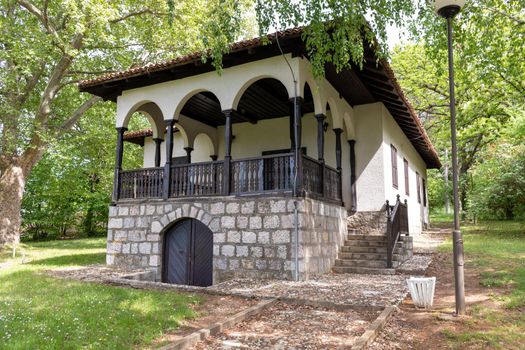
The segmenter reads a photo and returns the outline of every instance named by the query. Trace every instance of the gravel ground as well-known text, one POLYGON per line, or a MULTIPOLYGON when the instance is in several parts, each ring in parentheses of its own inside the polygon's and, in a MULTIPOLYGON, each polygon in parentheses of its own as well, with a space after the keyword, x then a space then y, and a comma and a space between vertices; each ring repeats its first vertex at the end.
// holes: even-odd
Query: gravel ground
POLYGON ((217 291, 233 293, 250 297, 266 298, 271 297, 275 298, 279 297, 345 304, 368 306, 377 306, 396 305, 402 301, 407 291, 405 276, 401 275, 369 275, 347 274, 326 274, 307 281, 294 282, 273 280, 267 281, 244 279, 236 279, 217 284, 209 288, 217 291))
POLYGON ((400 265, 396 270, 396 272, 408 275, 415 276, 423 276, 428 267, 432 261, 431 255, 427 254, 416 254, 409 260, 400 265))
POLYGON ((314 308, 306 306, 296 306, 279 303, 255 316, 254 316, 215 336, 210 337, 194 346, 193 350, 216 349, 335 349, 350 348, 355 341, 365 330, 372 320, 377 317, 377 313, 348 311, 334 311, 322 308, 314 308))
POLYGON ((89 266, 75 267, 68 267, 50 270, 46 270, 45 272, 50 275, 56 277, 90 281, 98 281, 109 278, 125 278, 130 275, 148 272, 143 269, 128 269, 121 267, 109 267, 105 265, 87 265, 89 266))

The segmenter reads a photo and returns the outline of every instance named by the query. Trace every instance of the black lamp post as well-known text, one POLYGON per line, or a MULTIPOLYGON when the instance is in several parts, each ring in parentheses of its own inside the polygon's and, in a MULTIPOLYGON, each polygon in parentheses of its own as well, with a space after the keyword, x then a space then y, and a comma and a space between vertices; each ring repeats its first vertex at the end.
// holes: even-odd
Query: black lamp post
POLYGON ((453 184, 454 216, 453 245, 454 264, 455 286, 456 315, 465 315, 465 310, 464 273, 464 265, 463 242, 462 235, 460 230, 459 215, 458 168, 456 130, 455 94, 454 83, 453 55, 452 38, 452 19, 459 13, 465 2, 464 0, 434 0, 434 6, 437 14, 447 20, 448 34, 448 52, 449 74, 450 107, 451 123, 452 162, 453 184))

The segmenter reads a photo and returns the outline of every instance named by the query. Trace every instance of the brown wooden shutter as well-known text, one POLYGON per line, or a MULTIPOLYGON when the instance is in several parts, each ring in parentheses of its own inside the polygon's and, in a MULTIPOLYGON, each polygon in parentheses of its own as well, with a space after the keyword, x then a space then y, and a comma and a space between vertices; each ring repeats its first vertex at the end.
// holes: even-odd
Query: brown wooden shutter
POLYGON ((426 183, 425 179, 422 179, 422 183, 423 197, 423 203, 425 207, 427 206, 427 202, 426 189, 426 183))
POLYGON ((405 192, 407 196, 410 194, 409 183, 409 167, 408 162, 405 158, 404 160, 404 178, 405 188, 405 192))
POLYGON ((397 157, 397 150, 392 144, 391 147, 391 153, 392 173, 392 181, 393 187, 397 189, 398 187, 398 176, 397 157))
POLYGON ((416 172, 416 181, 417 195, 418 203, 421 203, 421 195, 420 180, 420 176, 418 172, 416 172))

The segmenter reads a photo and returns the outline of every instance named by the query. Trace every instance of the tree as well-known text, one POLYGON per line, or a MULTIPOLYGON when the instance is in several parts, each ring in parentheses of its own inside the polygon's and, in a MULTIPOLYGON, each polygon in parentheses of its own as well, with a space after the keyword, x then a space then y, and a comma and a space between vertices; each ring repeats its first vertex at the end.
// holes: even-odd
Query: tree
POLYGON ((0 15, 0 165, 0 246, 5 243, 18 241, 20 232, 20 208, 26 181, 32 170, 52 142, 63 136, 89 110, 98 102, 100 98, 80 95, 75 84, 79 79, 95 74, 126 68, 134 64, 140 64, 172 55, 193 51, 201 47, 198 35, 208 9, 205 1, 178 2, 174 10, 173 25, 167 25, 168 9, 165 0, 128 1, 64 0, 53 1, 1 0, 0 15))
MULTIPOLYGON (((26 185, 22 208, 22 231, 32 238, 43 238, 49 236, 61 236, 68 234, 92 236, 104 232, 107 221, 107 208, 110 202, 110 196, 113 183, 113 164, 115 156, 114 152, 116 135, 113 130, 114 109, 111 103, 101 103, 86 112, 85 116, 77 122, 73 128, 49 146, 42 158, 33 169, 26 185)), ((125 148, 124 167, 135 169, 142 166, 143 150, 139 146, 126 143, 125 148)), ((137 113, 130 120, 129 130, 136 130, 148 127, 148 121, 137 113)))
MULTIPOLYGON (((181 54, 205 47, 216 67, 220 70, 222 54, 228 51, 228 44, 251 31, 246 29, 247 7, 253 5, 260 33, 264 34, 273 29, 308 24, 305 37, 308 53, 317 75, 322 75, 325 63, 332 62, 340 69, 353 63, 360 64, 363 58, 363 41, 380 44, 386 41, 386 27, 388 23, 401 23, 403 16, 411 14, 416 7, 411 0, 391 0, 387 6, 383 0, 325 1, 271 1, 201 0, 177 2, 172 0, 118 1, 82 0, 33 1, 29 0, 0 0, 2 5, 0 10, 1 46, 0 60, 2 80, 0 90, 0 244, 17 241, 20 233, 20 206, 26 181, 33 168, 52 142, 58 139, 98 102, 99 98, 82 96, 76 91, 74 83, 90 74, 102 73, 181 54)), ((380 52, 387 52, 382 46, 378 46, 380 52)))

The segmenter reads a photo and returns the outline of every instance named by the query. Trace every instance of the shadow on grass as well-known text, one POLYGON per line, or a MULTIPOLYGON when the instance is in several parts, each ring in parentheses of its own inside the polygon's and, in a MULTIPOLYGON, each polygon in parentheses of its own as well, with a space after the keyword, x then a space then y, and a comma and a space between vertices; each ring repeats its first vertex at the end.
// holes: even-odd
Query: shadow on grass
POLYGON ((106 248, 106 238, 91 238, 89 239, 82 239, 60 240, 56 240, 33 242, 27 242, 26 244, 30 247, 36 248, 59 249, 69 250, 70 249, 89 249, 106 248))
POLYGON ((62 266, 79 265, 102 264, 105 262, 105 253, 93 253, 89 254, 81 254, 65 255, 31 261, 29 264, 31 265, 46 266, 62 266))

